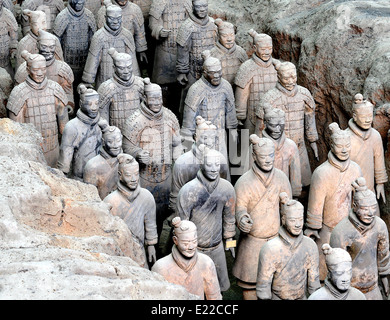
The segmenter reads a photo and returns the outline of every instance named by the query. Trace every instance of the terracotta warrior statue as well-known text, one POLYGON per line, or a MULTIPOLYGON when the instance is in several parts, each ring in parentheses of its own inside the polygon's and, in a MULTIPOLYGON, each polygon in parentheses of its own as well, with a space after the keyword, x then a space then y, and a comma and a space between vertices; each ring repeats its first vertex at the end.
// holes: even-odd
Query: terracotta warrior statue
MULTIPOLYGON (((180 97, 180 89, 177 80, 176 64, 177 54, 177 46, 176 39, 180 25, 188 18, 190 12, 192 12, 192 0, 153 0, 150 7, 149 26, 151 32, 151 36, 155 41, 155 49, 153 69, 151 80, 161 86, 163 91, 163 95, 168 103, 167 105, 176 104, 177 110, 180 97), (174 99, 173 95, 177 95, 178 99, 174 99)), ((175 107, 174 105, 171 110, 175 107)))
MULTIPOLYGON (((196 128, 194 136, 194 142, 190 150, 181 155, 175 162, 172 171, 172 185, 170 195, 170 208, 172 212, 176 212, 177 208, 176 204, 179 191, 185 184, 196 177, 199 170, 204 159, 203 149, 199 146, 204 145, 211 149, 215 149, 217 144, 217 137, 218 131, 216 126, 211 123, 211 121, 207 121, 200 116, 196 116, 196 128)), ((220 177, 226 180, 229 176, 229 166, 225 157, 220 152, 220 177)))
MULTIPOLYGON (((386 170, 383 144, 381 136, 377 130, 372 127, 374 107, 368 100, 359 100, 353 104, 353 118, 348 121, 348 130, 351 136, 351 152, 350 156, 351 160, 356 162, 361 168, 363 173, 363 177, 366 179, 368 188, 373 191, 375 191, 378 199, 381 197, 386 203, 384 185, 388 180, 388 176, 386 170)), ((360 98, 361 94, 357 94, 354 99, 360 98)))
POLYGON ((262 132, 262 136, 269 139, 275 143, 275 161, 274 166, 284 172, 290 181, 293 196, 298 198, 301 194, 302 189, 301 176, 301 168, 300 164, 299 151, 294 141, 286 137, 284 132, 285 124, 285 114, 283 110, 274 108, 266 111, 264 117, 265 128, 262 132))
MULTIPOLYGON (((204 158, 195 178, 187 183, 180 189, 177 200, 177 213, 182 220, 190 220, 197 226, 198 234, 198 251, 208 255, 214 262, 216 267, 220 288, 222 292, 227 291, 230 286, 224 247, 224 241, 226 249, 236 233, 235 226, 235 206, 236 198, 234 188, 230 182, 220 177, 220 153, 216 150, 207 148, 205 145, 200 145, 204 158)), ((230 248, 234 258, 234 247, 230 248)))
POLYGON ((192 0, 193 10, 189 13, 189 17, 180 25, 176 39, 177 45, 177 58, 176 62, 177 80, 183 87, 180 105, 180 113, 183 113, 184 103, 188 91, 192 84, 202 76, 203 72, 203 62, 202 52, 206 50, 210 50, 214 47, 217 40, 217 28, 212 18, 208 17, 208 0, 192 0))
POLYGON ((304 207, 300 202, 290 199, 287 194, 283 192, 280 196, 281 210, 280 208, 281 220, 281 226, 277 237, 265 243, 260 250, 256 290, 258 299, 263 300, 306 300, 308 296, 321 287, 319 279, 319 263, 317 247, 313 240, 308 237, 304 236, 302 231, 304 223, 304 207))
MULTIPOLYGON (((48 33, 53 31, 53 29, 55 20, 57 16, 65 7, 63 0, 24 0, 21 7, 23 11, 27 9, 33 11, 42 11, 46 14, 47 28, 48 33)), ((30 26, 28 16, 27 18, 24 12, 22 13, 21 20, 22 32, 24 36, 30 31, 30 26)))
POLYGON ((254 134, 250 136, 250 140, 253 150, 254 163, 250 170, 243 174, 237 181, 234 187, 236 194, 236 223, 240 233, 237 251, 236 259, 233 266, 232 273, 237 279, 237 283, 243 290, 243 296, 244 300, 256 300, 256 286, 259 256, 260 250, 265 243, 270 240, 277 237, 280 225, 279 202, 280 204, 279 193, 286 192, 290 199, 292 195, 290 183, 286 175, 280 170, 274 167, 275 151, 275 145, 270 139, 258 137, 254 134))
POLYGON ((133 35, 135 44, 136 52, 139 53, 140 61, 147 61, 146 51, 148 47, 145 35, 144 18, 141 10, 139 6, 133 3, 129 0, 104 0, 105 5, 100 8, 98 12, 97 25, 98 29, 103 28, 106 20, 106 7, 114 4, 119 6, 122 10, 122 27, 130 31, 133 35))
POLYGON ((187 291, 200 297, 200 299, 213 300, 222 300, 215 264, 209 256, 197 251, 197 227, 193 222, 186 220, 181 220, 180 217, 176 217, 171 221, 174 227, 174 231, 172 253, 158 260, 153 266, 151 270, 160 274, 169 282, 183 286, 187 291))
POLYGON ((0 67, 0 80, 1 78, 0 85, 0 118, 6 118, 7 116, 7 111, 6 106, 9 96, 11 92, 14 87, 14 82, 11 76, 6 70, 6 69, 0 67))
POLYGON ((183 150, 181 143, 180 128, 176 117, 171 111, 162 105, 162 95, 161 88, 158 84, 151 83, 149 78, 144 78, 146 101, 141 103, 141 107, 129 116, 125 122, 122 132, 124 137, 123 142, 123 151, 131 155, 136 158, 140 165, 140 182, 141 186, 149 190, 153 195, 155 199, 157 207, 157 222, 158 234, 161 233, 164 220, 168 217, 170 213, 168 209, 172 175, 172 167, 177 158, 182 154, 183 150))
POLYGON ((304 87, 297 85, 297 73, 295 65, 290 62, 283 62, 277 68, 278 81, 275 87, 264 94, 255 110, 256 114, 256 132, 259 132, 263 126, 264 113, 266 109, 275 108, 279 108, 285 112, 285 132, 286 136, 295 142, 298 148, 300 156, 301 171, 302 177, 302 186, 306 187, 310 185, 311 171, 308 154, 306 147, 305 140, 309 143, 313 151, 315 158, 319 161, 317 145, 318 136, 315 119, 315 102, 310 92, 304 87))
POLYGON ((352 259, 352 274, 351 285, 364 293, 367 300, 383 300, 380 288, 378 283, 380 278, 385 296, 389 294, 388 276, 390 273, 390 263, 389 240, 388 230, 385 222, 379 216, 379 210, 377 200, 374 192, 369 189, 364 178, 362 176, 352 183, 355 192, 353 198, 353 204, 348 216, 344 218, 338 223, 331 233, 330 242, 330 246, 341 248, 348 251, 351 255, 352 259))
POLYGON ((352 270, 352 260, 350 255, 346 250, 339 248, 331 248, 329 244, 325 244, 321 247, 325 257, 326 264, 328 271, 327 277, 324 282, 324 286, 313 293, 309 296, 308 300, 366 300, 366 298, 361 291, 351 286, 352 270))
POLYGON ((60 150, 60 155, 58 161, 58 168, 69 177, 83 181, 83 176, 84 168, 87 162, 98 154, 102 143, 102 133, 99 124, 100 117, 98 104, 99 96, 95 90, 88 88, 80 84, 80 107, 76 113, 76 117, 68 122, 63 132, 60 150))
POLYGON ((242 64, 247 60, 248 60, 248 56, 245 50, 241 46, 237 45, 235 41, 236 34, 235 26, 231 23, 223 20, 218 17, 214 22, 218 28, 218 40, 215 46, 210 51, 212 56, 220 60, 222 65, 222 77, 225 79, 235 88, 234 80, 239 69, 242 64))
POLYGON ((330 140, 331 140, 330 150, 328 154, 328 160, 316 168, 312 175, 308 203, 305 235, 314 237, 317 243, 320 254, 320 280, 324 280, 327 272, 325 262, 325 258, 321 250, 323 243, 329 243, 330 236, 333 229, 343 218, 348 216, 352 203, 352 182, 362 176, 361 167, 350 159, 351 141, 350 133, 346 130, 341 130, 337 123, 331 123, 329 127, 331 134, 330 140))
POLYGON ((28 76, 25 81, 15 87, 11 93, 7 105, 9 118, 18 122, 34 124, 38 131, 42 133, 43 141, 42 146, 44 155, 48 165, 51 167, 56 167, 59 154, 59 135, 63 133, 65 126, 68 121, 67 97, 64 91, 60 85, 46 77, 46 60, 44 56, 37 54, 31 54, 26 51, 22 51, 22 56, 27 63, 27 68, 28 76))
POLYGON ((101 117, 107 120, 109 124, 117 127, 122 131, 126 119, 136 110, 138 110, 143 99, 144 85, 143 78, 133 75, 133 60, 130 54, 117 52, 114 48, 110 48, 107 53, 112 57, 114 69, 112 77, 101 84, 98 89, 100 97, 99 105, 101 117))
POLYGON ((4 0, 0 0, 0 67, 5 69, 13 77, 13 68, 11 63, 11 59, 15 59, 17 47, 18 41, 18 25, 16 20, 12 12, 3 6, 4 0))
POLYGON ((103 199, 107 203, 111 206, 110 212, 115 216, 122 218, 127 225, 133 237, 144 257, 142 267, 148 268, 148 262, 153 264, 156 260, 156 251, 154 246, 157 244, 158 240, 156 222, 156 205, 152 194, 146 189, 141 187, 139 181, 139 165, 135 158, 130 155, 121 153, 117 156, 119 163, 118 169, 119 179, 116 190, 103 199), (147 255, 146 257, 145 246, 147 247, 147 255))
POLYGON ((72 69, 75 79, 74 88, 76 94, 77 91, 77 87, 80 83, 84 66, 86 62, 89 48, 93 34, 97 31, 96 21, 91 11, 85 7, 85 0, 69 0, 67 7, 58 14, 54 23, 53 32, 60 40, 64 56, 64 60, 72 69))
MULTIPOLYGON (((242 64, 238 70, 234 81, 235 87, 236 109, 237 117, 244 129, 248 129, 250 134, 255 133, 256 118, 255 113, 256 106, 258 105, 262 96, 269 90, 275 87, 277 80, 277 73, 275 68, 280 62, 272 57, 273 48, 272 39, 269 35, 261 33, 259 34, 254 30, 250 28, 249 34, 253 39, 253 46, 254 52, 251 58, 242 64)), ((260 130, 264 129, 261 126, 260 130)))
POLYGON ((118 160, 117 156, 122 152, 122 135, 120 130, 114 126, 110 126, 105 120, 100 120, 99 125, 102 132, 102 145, 100 149, 99 154, 89 160, 85 165, 83 177, 84 182, 92 184, 96 186, 100 197, 103 200, 107 195, 116 190, 119 177, 118 174, 118 160))
MULTIPOLYGON (((68 105, 73 111, 75 106, 74 102, 73 85, 74 77, 73 72, 69 65, 65 62, 60 60, 55 59, 55 54, 57 37, 51 33, 47 32, 43 30, 39 30, 38 35, 37 42, 39 53, 46 58, 46 74, 47 78, 56 82, 59 83, 64 90, 67 96, 68 100, 68 105)), ((16 72, 15 77, 15 83, 18 84, 22 83, 26 79, 28 75, 26 65, 26 61, 19 66, 16 72)))
POLYGON ((133 36, 130 31, 122 27, 122 9, 116 5, 108 5, 106 12, 106 24, 94 34, 92 38, 90 47, 82 78, 82 82, 89 86, 95 83, 95 88, 99 88, 100 84, 107 80, 113 76, 114 70, 112 59, 108 52, 109 48, 114 48, 119 52, 129 53, 133 59, 133 74, 139 76, 140 72, 137 61, 134 40, 133 36))
MULTIPOLYGON (((43 11, 32 11, 27 9, 22 13, 28 17, 31 29, 27 33, 19 42, 17 46, 15 69, 16 71, 24 61, 21 55, 22 51, 26 50, 32 54, 36 54, 39 53, 38 44, 38 35, 39 30, 43 30, 47 31, 46 16, 43 11)), ((56 42, 55 58, 59 60, 64 60, 63 53, 59 39, 57 37, 56 42)))
POLYGON ((217 58, 211 57, 209 49, 201 53, 204 61, 203 68, 203 73, 200 79, 195 82, 190 88, 186 97, 185 102, 183 116, 183 121, 181 129, 181 134, 185 139, 190 141, 190 146, 193 142, 193 137, 196 127, 196 116, 200 115, 206 120, 210 121, 217 127, 218 131, 219 146, 215 147, 228 159, 226 130, 229 130, 233 137, 237 137, 237 123, 236 111, 234 103, 234 94, 231 86, 229 82, 222 78, 222 67, 221 63, 217 58))

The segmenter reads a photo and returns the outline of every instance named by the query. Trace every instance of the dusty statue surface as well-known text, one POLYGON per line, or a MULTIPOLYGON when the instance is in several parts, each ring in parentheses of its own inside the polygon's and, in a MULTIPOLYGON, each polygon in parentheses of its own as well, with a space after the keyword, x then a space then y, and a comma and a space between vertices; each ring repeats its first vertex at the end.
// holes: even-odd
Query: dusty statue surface
POLYGON ((214 300, 222 300, 217 274, 214 263, 207 255, 197 251, 197 227, 193 222, 176 217, 171 221, 174 228, 173 235, 173 240, 174 244, 172 249, 172 253, 158 260, 153 266, 151 270, 160 274, 168 281, 172 283, 179 284, 185 287, 188 292, 198 295, 201 299, 214 300))
POLYGON ((304 223, 304 206, 298 201, 289 199, 286 193, 280 193, 281 210, 281 226, 278 233, 278 237, 274 238, 263 245, 260 252, 256 289, 257 297, 261 300, 306 300, 308 296, 321 287, 319 279, 319 267, 318 250, 314 241, 308 237, 304 236, 302 230, 304 223))

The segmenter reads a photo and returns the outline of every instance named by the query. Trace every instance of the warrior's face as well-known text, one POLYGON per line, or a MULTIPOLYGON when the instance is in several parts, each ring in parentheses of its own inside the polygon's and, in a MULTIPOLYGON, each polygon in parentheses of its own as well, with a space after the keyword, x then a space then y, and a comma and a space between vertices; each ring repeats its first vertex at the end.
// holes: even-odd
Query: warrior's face
POLYGON ((133 71, 132 63, 131 59, 122 59, 114 62, 114 66, 115 72, 119 78, 123 80, 124 81, 128 81, 131 79, 133 71))
POLYGON ((373 109, 371 105, 364 105, 364 106, 357 108, 353 111, 353 119, 354 121, 361 129, 366 130, 370 129, 373 121, 373 109))
POLYGON ((219 33, 219 40, 220 42, 225 48, 230 49, 234 46, 235 42, 235 34, 234 29, 233 29, 227 28, 229 29, 220 30, 219 33))
POLYGON ((352 269, 352 262, 344 261, 346 262, 341 262, 329 268, 329 278, 331 282, 340 292, 343 292, 348 291, 351 285, 352 269))
POLYGON ((130 190, 135 190, 137 187, 139 183, 139 168, 138 163, 134 164, 129 164, 124 166, 118 171, 119 173, 119 177, 120 181, 126 185, 130 190))
POLYGON ((42 83, 46 77, 46 60, 40 59, 34 59, 27 68, 28 73, 32 80, 33 80, 37 83, 42 83))
POLYGON ((44 14, 40 15, 38 15, 40 16, 33 19, 35 20, 31 21, 30 19, 30 24, 31 32, 36 35, 38 35, 38 32, 40 29, 45 31, 47 30, 46 15, 44 14))
POLYGON ((214 86, 218 86, 221 82, 222 76, 222 68, 220 63, 217 63, 207 66, 204 67, 204 71, 203 74, 205 78, 208 82, 214 86))
POLYGON ((207 17, 208 13, 208 1, 206 0, 193 0, 193 12, 196 17, 202 19, 207 17))
POLYGON ((278 73, 278 79, 281 85, 286 89, 290 91, 294 89, 297 83, 297 75, 296 68, 287 68, 289 69, 280 70, 278 73))
POLYGON ((285 125, 285 118, 283 117, 275 118, 277 117, 273 117, 271 118, 266 120, 265 123, 265 129, 269 136, 273 138, 274 140, 278 140, 282 135, 284 131, 285 125))
POLYGON ((220 157, 215 152, 211 151, 210 150, 209 154, 206 154, 204 158, 204 162, 202 165, 202 173, 204 174, 206 178, 212 181, 216 179, 219 175, 220 169, 220 157))
POLYGON ((344 161, 348 159, 350 155, 351 147, 351 142, 350 137, 345 135, 346 136, 335 137, 332 139, 331 146, 331 150, 334 155, 341 161, 344 161))
POLYGON ((265 172, 268 172, 272 170, 274 165, 275 155, 275 151, 274 147, 268 146, 266 145, 253 152, 253 154, 254 160, 259 167, 259 168, 265 172))
POLYGON ((55 58, 54 57, 55 53, 56 45, 55 41, 51 40, 47 40, 46 39, 42 40, 39 40, 38 45, 39 49, 39 53, 45 57, 46 61, 50 61, 55 58))
POLYGON ((354 200, 353 206, 353 210, 356 215, 358 218, 363 224, 370 225, 373 221, 376 215, 378 209, 378 205, 374 194, 371 195, 373 196, 358 200, 357 203, 354 200))
POLYGON ((255 51, 257 56, 262 60, 266 62, 272 57, 273 48, 272 41, 258 41, 254 46, 255 51))
POLYGON ((110 9, 112 8, 107 9, 106 14, 106 22, 109 28, 115 31, 119 29, 120 29, 122 21, 122 9, 116 6, 112 6, 116 8, 110 9))
POLYGON ((148 107, 152 112, 156 113, 160 112, 161 109, 163 105, 162 92, 160 91, 155 91, 151 92, 148 92, 146 96, 146 102, 148 107))
POLYGON ((289 234, 293 236, 298 236, 301 234, 303 226, 304 216, 303 207, 296 207, 289 209, 282 217, 282 225, 285 227, 289 234))
POLYGON ((97 117, 99 109, 99 95, 95 95, 97 94, 85 97, 83 101, 80 101, 80 107, 81 111, 89 117, 93 119, 97 117))
POLYGON ((69 4, 72 8, 74 10, 77 12, 81 11, 84 7, 85 3, 85 0, 73 0, 69 1, 69 4))
POLYGON ((104 148, 108 154, 114 157, 118 156, 121 152, 122 146, 122 135, 120 131, 119 130, 115 130, 114 132, 108 133, 104 135, 103 140, 104 148))
POLYGON ((206 147, 214 149, 216 145, 217 133, 217 131, 213 129, 208 129, 206 130, 198 130, 196 131, 195 140, 197 144, 198 145, 202 144, 206 145, 206 147))
POLYGON ((187 258, 192 258, 196 252, 198 243, 197 238, 197 230, 189 230, 189 231, 181 233, 179 233, 173 237, 174 244, 178 247, 177 248, 182 255, 187 258))

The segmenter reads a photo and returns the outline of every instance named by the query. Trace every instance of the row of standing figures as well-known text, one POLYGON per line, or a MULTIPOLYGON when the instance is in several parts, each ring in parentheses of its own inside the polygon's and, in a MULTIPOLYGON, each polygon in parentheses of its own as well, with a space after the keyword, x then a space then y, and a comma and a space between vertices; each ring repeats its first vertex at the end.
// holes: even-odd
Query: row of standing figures
POLYGON ((294 64, 272 58, 272 37, 250 30, 254 52, 249 60, 245 51, 235 43, 235 28, 230 22, 209 18, 207 0, 180 1, 170 0, 153 0, 147 14, 130 1, 105 2, 95 17, 82 0, 72 0, 55 15, 54 0, 41 4, 37 1, 25 1, 21 25, 24 38, 15 42, 18 26, 12 12, 2 6, 0 18, 8 33, 1 37, 7 45, 3 58, 15 84, 6 102, 7 116, 14 121, 33 123, 42 134, 44 155, 49 166, 60 170, 69 177, 96 185, 101 198, 110 205, 112 214, 122 217, 129 227, 137 244, 133 258, 141 265, 163 274, 168 281, 184 285, 191 292, 207 299, 218 299, 230 286, 224 250, 229 249, 235 258, 232 272, 243 291, 244 299, 304 299, 308 297, 344 299, 381 299, 388 294, 389 248, 387 227, 379 215, 377 199, 385 201, 384 184, 387 180, 381 136, 372 126, 373 105, 359 94, 354 97, 353 117, 344 131, 335 123, 330 124, 331 144, 327 160, 311 172, 306 143, 318 161, 315 102, 309 90, 297 84, 297 72, 294 64), (144 21, 149 21, 149 33, 156 47, 151 80, 141 77, 142 63, 147 61, 148 32, 145 32, 144 21), (167 216, 173 233, 171 254, 155 249, 167 216), (233 186, 231 182, 231 146, 241 145, 241 175, 233 186), (16 57, 16 68, 9 68, 10 57, 16 57), (240 235, 236 252, 234 238, 240 235), (173 107, 178 96, 178 111, 173 107))

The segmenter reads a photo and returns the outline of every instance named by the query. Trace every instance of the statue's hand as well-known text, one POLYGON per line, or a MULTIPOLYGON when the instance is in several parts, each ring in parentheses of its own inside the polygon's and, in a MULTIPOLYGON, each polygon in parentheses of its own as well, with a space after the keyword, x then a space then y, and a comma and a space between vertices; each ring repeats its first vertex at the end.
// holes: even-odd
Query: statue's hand
POLYGON ((304 231, 304 235, 308 237, 311 237, 315 239, 320 239, 320 237, 318 232, 319 231, 314 229, 308 228, 307 227, 304 231))
POLYGON ((187 75, 185 74, 179 74, 177 78, 177 80, 179 83, 180 84, 184 86, 187 84, 188 80, 187 75))
POLYGON ((253 225, 253 220, 248 216, 244 215, 239 222, 238 227, 240 230, 241 231, 245 233, 249 233, 253 225))
POLYGON ((147 247, 148 255, 148 259, 149 263, 155 263, 156 261, 156 251, 154 245, 150 245, 147 247))
POLYGON ((159 36, 160 38, 164 38, 168 37, 171 31, 172 30, 166 29, 164 29, 164 28, 160 30, 159 36))
POLYGON ((147 56, 145 51, 139 53, 139 57, 140 61, 145 63, 148 64, 148 61, 147 56))
POLYGON ((381 196, 384 202, 385 203, 386 203, 385 192, 384 188, 384 184, 377 184, 376 187, 376 192, 378 201, 381 196))
POLYGON ((319 161, 318 150, 317 144, 316 142, 312 142, 311 144, 310 142, 310 145, 314 153, 314 155, 317 161, 319 161))
POLYGON ((66 106, 67 108, 68 116, 72 116, 74 114, 74 110, 72 106, 68 105, 66 106))
POLYGON ((142 150, 136 157, 137 161, 141 163, 146 165, 149 164, 150 160, 150 155, 148 151, 144 150, 142 150))

